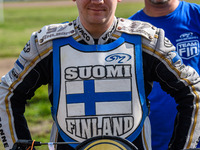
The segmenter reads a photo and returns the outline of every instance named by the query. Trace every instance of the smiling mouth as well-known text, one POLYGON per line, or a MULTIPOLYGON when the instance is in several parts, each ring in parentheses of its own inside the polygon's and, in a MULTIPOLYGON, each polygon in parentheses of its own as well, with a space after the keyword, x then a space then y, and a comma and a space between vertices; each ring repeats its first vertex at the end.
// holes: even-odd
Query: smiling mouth
POLYGON ((95 12, 102 12, 106 10, 103 9, 88 9, 95 12))
POLYGON ((91 7, 87 8, 92 11, 99 12, 107 10, 104 8, 91 7))
POLYGON ((90 10, 97 11, 104 11, 102 10, 96 9, 92 9, 90 10))

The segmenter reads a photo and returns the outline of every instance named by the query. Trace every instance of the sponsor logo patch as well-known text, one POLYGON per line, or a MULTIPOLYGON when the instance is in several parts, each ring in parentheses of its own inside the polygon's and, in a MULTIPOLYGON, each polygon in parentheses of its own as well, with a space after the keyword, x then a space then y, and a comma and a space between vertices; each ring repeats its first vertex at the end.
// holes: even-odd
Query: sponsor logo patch
POLYGON ((178 54, 180 55, 182 59, 190 59, 198 55, 199 55, 199 43, 198 36, 197 36, 192 32, 189 32, 181 34, 179 39, 176 40, 177 43, 176 46, 178 54))

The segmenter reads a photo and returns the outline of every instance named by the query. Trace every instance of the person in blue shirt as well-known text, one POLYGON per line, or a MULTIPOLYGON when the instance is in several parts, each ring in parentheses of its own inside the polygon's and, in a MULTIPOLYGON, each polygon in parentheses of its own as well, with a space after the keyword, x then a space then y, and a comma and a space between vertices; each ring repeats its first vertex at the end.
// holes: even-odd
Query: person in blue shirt
MULTIPOLYGON (((200 54, 199 50, 200 36, 200 5, 183 1, 175 0, 144 0, 146 6, 128 19, 145 21, 150 23, 157 27, 161 28, 165 30, 166 37, 176 46, 176 50, 183 60, 184 64, 192 66, 199 74, 200 70, 200 54)), ((176 104, 172 97, 168 94, 162 91, 160 85, 156 82, 154 82, 153 89, 151 93, 148 97, 150 100, 151 105, 150 110, 150 116, 152 131, 152 146, 153 150, 165 150, 168 148, 168 144, 173 133, 174 124, 175 118, 177 112, 176 108, 176 104)), ((197 146, 200 147, 200 144, 197 146)))

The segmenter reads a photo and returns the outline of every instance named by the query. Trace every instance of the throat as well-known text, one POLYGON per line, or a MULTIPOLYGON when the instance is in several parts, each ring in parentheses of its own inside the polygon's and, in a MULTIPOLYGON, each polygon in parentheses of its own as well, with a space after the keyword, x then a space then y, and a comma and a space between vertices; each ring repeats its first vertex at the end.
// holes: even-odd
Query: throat
POLYGON ((95 46, 96 45, 98 44, 98 39, 94 39, 95 46))

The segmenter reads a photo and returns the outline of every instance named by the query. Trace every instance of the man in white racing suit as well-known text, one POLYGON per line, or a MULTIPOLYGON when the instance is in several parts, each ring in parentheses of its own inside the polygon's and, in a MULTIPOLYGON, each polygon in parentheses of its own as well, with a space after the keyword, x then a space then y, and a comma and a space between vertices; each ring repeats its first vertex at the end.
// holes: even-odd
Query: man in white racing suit
POLYGON ((23 115, 25 108, 26 100, 31 98, 34 94, 34 91, 42 85, 48 84, 49 90, 49 99, 52 105, 52 116, 58 130, 58 135, 53 138, 57 141, 71 142, 67 145, 57 145, 56 150, 73 150, 78 144, 72 142, 80 143, 92 137, 103 135, 118 136, 126 139, 134 143, 139 150, 143 150, 151 149, 150 126, 148 118, 149 111, 149 103, 146 98, 151 91, 153 81, 158 81, 161 85, 162 89, 174 97, 178 105, 177 121, 175 123, 174 133, 168 150, 177 150, 189 148, 194 148, 198 142, 200 133, 199 110, 200 78, 194 69, 183 64, 181 59, 176 53, 175 48, 166 37, 163 30, 155 27, 148 23, 139 21, 133 21, 126 19, 115 17, 116 4, 122 0, 75 0, 79 11, 79 16, 75 21, 59 24, 55 24, 47 25, 37 32, 34 32, 15 63, 13 68, 6 75, 2 77, 0 87, 0 123, 1 139, 6 150, 11 149, 14 143, 19 139, 32 139, 26 121, 23 115))

